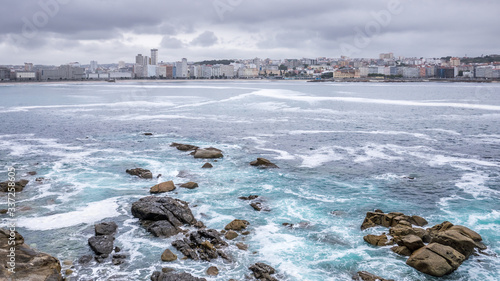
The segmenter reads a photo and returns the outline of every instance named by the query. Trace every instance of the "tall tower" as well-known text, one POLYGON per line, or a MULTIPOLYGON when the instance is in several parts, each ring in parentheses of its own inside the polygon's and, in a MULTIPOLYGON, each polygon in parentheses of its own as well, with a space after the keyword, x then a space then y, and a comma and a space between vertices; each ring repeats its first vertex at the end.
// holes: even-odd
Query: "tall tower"
POLYGON ((144 63, 144 56, 143 58, 142 54, 138 54, 136 57, 136 64, 143 65, 144 63))
POLYGON ((151 49, 151 65, 157 65, 158 57, 158 49, 151 49))
POLYGON ((98 67, 98 62, 96 61, 90 61, 90 69, 89 69, 91 73, 95 73, 98 67))

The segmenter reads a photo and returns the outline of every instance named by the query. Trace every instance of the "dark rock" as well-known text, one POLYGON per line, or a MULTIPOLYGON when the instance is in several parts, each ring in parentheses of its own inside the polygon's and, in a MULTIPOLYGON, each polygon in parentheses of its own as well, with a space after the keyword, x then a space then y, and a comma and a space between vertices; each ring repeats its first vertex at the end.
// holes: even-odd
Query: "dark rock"
POLYGON ((404 256, 409 256, 413 253, 405 246, 393 246, 395 247, 391 247, 391 250, 395 253, 404 256))
POLYGON ((267 159, 263 158, 257 158, 257 160, 250 162, 250 165, 259 167, 260 168, 279 168, 279 167, 267 159))
POLYGON ((219 273, 219 271, 217 267, 213 266, 212 266, 208 268, 206 272, 207 274, 208 275, 213 276, 217 276, 219 273))
POLYGON ((27 174, 33 176, 37 174, 37 172, 35 171, 30 171, 28 172, 27 173, 27 174))
POLYGON ((213 168, 213 165, 209 163, 205 163, 202 167, 203 168, 213 168))
POLYGON ((200 147, 196 146, 187 144, 173 143, 169 146, 174 147, 176 147, 178 150, 185 151, 197 150, 200 147))
POLYGON ((8 209, 0 209, 0 214, 6 214, 8 211, 8 209))
POLYGON ((195 277, 188 273, 184 273, 166 272, 161 272, 157 271, 152 274, 151 278, 151 281, 206 281, 206 279, 205 278, 201 278, 195 277))
MULTIPOLYGON (((22 180, 16 181, 14 183, 14 188, 15 192, 19 192, 23 190, 25 186, 29 183, 29 181, 24 179, 20 179, 22 180)), ((9 188, 10 189, 13 187, 8 184, 12 185, 12 182, 8 181, 4 181, 6 182, 0 182, 0 191, 5 192, 9 192, 9 188)))
POLYGON ((227 246, 226 242, 222 240, 220 233, 215 230, 211 229, 206 230, 204 229, 202 230, 194 231, 190 233, 188 237, 181 240, 177 240, 171 243, 173 246, 182 253, 188 258, 195 260, 201 259, 204 260, 209 261, 218 257, 227 258, 227 257, 222 251, 218 251, 215 249, 222 247, 227 246))
POLYGON ((163 261, 170 262, 176 260, 177 260, 177 256, 173 253, 172 252, 170 249, 166 249, 162 254, 161 256, 161 260, 163 261))
POLYGON ((115 246, 114 251, 116 253, 120 252, 121 250, 121 248, 117 246, 115 246))
POLYGON ((253 209, 257 211, 261 211, 262 209, 262 204, 259 202, 254 202, 249 205, 253 208, 253 209))
POLYGON ((262 281, 278 281, 275 278, 270 276, 271 275, 275 273, 275 269, 272 267, 266 264, 262 263, 257 263, 253 265, 248 268, 253 272, 255 278, 262 281))
POLYGON ((101 255, 97 255, 93 258, 97 261, 96 262, 100 263, 104 263, 109 256, 110 255, 106 255, 105 254, 101 255))
POLYGON ((145 136, 152 136, 153 134, 149 132, 144 133, 145 136))
POLYGON ((150 188, 150 193, 163 193, 172 191, 176 188, 173 182, 174 181, 166 181, 153 186, 153 187, 150 188))
POLYGON ((93 258, 91 255, 85 255, 81 257, 80 257, 78 261, 79 264, 86 264, 90 262, 93 258))
POLYGON ((248 221, 244 220, 235 219, 227 225, 225 226, 225 230, 231 230, 240 231, 244 229, 250 224, 248 221))
POLYGON ((88 243, 92 250, 98 255, 106 254, 110 254, 113 250, 113 241, 115 239, 111 236, 107 235, 104 235, 100 236, 95 236, 91 237, 88 239, 88 243))
POLYGON ((186 183, 185 183, 179 186, 181 187, 191 189, 193 189, 199 186, 198 185, 196 182, 188 182, 186 183))
POLYGON ((357 273, 353 278, 354 280, 363 281, 395 281, 392 279, 385 279, 381 277, 375 275, 365 271, 359 271, 361 272, 357 272, 357 273))
POLYGON ((119 265, 125 263, 126 257, 126 255, 120 254, 116 254, 112 256, 112 263, 115 265, 119 265))
POLYGON ((236 246, 239 248, 237 249, 244 250, 248 250, 248 245, 240 242, 238 243, 236 243, 236 246))
POLYGON ((210 159, 217 158, 222 158, 223 156, 222 151, 218 149, 211 147, 209 148, 197 149, 194 154, 194 158, 210 159))
POLYGON ((163 269, 162 267, 162 272, 165 273, 172 272, 176 270, 173 268, 168 267, 164 267, 163 269))
POLYGON ((225 238, 229 240, 232 240, 236 238, 237 236, 238 238, 238 234, 235 232, 231 230, 225 233, 225 238))
POLYGON ((165 238, 170 237, 179 233, 183 230, 182 229, 176 226, 175 226, 167 220, 160 220, 162 221, 157 221, 153 222, 149 221, 147 221, 142 225, 146 226, 146 230, 154 235, 154 236, 159 237, 165 238))
POLYGON ((47 254, 39 252, 24 243, 24 239, 17 231, 13 233, 14 240, 13 240, 9 240, 11 234, 10 229, 0 228, 0 262, 2 265, 0 268, 0 280, 4 280, 8 281, 13 280, 39 280, 62 281, 61 266, 58 259, 47 254), (7 269, 13 268, 9 264, 10 260, 11 248, 15 248, 15 264, 14 274, 7 269), (12 241, 16 242, 12 245, 12 241))
POLYGON ((372 245, 377 246, 385 246, 387 243, 388 242, 387 235, 383 234, 378 236, 374 235, 367 235, 363 237, 364 241, 372 245))
POLYGON ((126 172, 127 173, 131 175, 134 175, 139 177, 140 178, 148 179, 152 179, 153 176, 150 170, 140 168, 136 168, 134 169, 127 169, 126 172))
POLYGON ((451 247, 435 243, 430 244, 421 248, 413 253, 407 261, 406 264, 422 272, 433 276, 440 277, 449 274, 457 269, 466 258, 465 256, 451 247))
POLYGON ((112 235, 116 232, 117 228, 117 226, 115 222, 102 222, 104 223, 95 224, 95 234, 96 236, 103 235, 112 235))
POLYGON ((246 197, 244 196, 238 197, 239 199, 244 200, 253 200, 259 197, 258 195, 251 195, 246 197))

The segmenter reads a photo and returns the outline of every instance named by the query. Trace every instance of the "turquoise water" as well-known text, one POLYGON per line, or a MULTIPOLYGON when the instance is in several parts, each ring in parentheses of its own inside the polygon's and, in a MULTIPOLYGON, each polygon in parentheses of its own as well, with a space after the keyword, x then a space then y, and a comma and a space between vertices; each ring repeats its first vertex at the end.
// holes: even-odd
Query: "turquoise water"
MULTIPOLYGON (((93 235, 93 223, 112 220, 120 226, 115 242, 128 257, 126 263, 116 267, 108 263, 74 268, 80 280, 148 280, 153 271, 167 265, 212 280, 242 279, 251 272, 247 268, 255 262, 264 262, 276 268, 282 280, 349 280, 356 271, 365 270, 386 278, 398 280, 438 280, 420 273, 405 265, 406 259, 391 252, 389 247, 371 247, 362 240, 363 235, 388 231, 383 228, 359 230, 366 212, 375 209, 424 216, 432 226, 446 220, 469 227, 481 234, 488 248, 486 255, 472 256, 457 271, 439 280, 499 280, 500 267, 500 84, 423 83, 388 84, 378 83, 236 82, 142 82, 0 85, 2 104, 0 108, 0 155, 3 177, 7 178, 7 167, 14 166, 18 171, 18 176, 32 180, 18 197, 20 210, 16 213, 18 229, 29 244, 62 260, 76 260, 83 255, 91 253, 86 240, 93 235), (210 228, 221 229, 234 218, 249 220, 251 234, 231 241, 228 250, 234 263, 181 260, 167 264, 160 262, 161 253, 168 247, 181 256, 170 244, 176 237, 161 239, 150 236, 131 215, 130 208, 133 202, 148 195, 151 185, 169 180, 179 183, 198 181, 199 188, 192 190, 179 188, 169 195, 189 202, 194 215, 210 228), (200 169, 205 162, 169 146, 173 142, 216 147, 223 150, 224 158, 213 163, 214 169, 200 169), (237 197, 259 194, 270 212, 257 212, 237 197), (128 176, 124 170, 135 167, 149 168, 160 179, 144 180, 128 176), (258 157, 265 157, 277 164, 281 169, 259 170, 247 164, 258 157), (205 270, 212 265, 218 266, 220 273, 217 278, 205 276, 205 270), (248 252, 237 249, 236 242, 249 244, 248 252), (300 224, 304 227, 289 228, 282 226, 284 222, 300 224), (41 184, 34 181, 35 177, 45 177, 41 184), (36 176, 25 175, 29 171, 38 171, 36 176), (144 132, 152 132, 154 136, 144 136, 144 132)), ((3 194, 0 208, 5 208, 6 200, 3 194)))

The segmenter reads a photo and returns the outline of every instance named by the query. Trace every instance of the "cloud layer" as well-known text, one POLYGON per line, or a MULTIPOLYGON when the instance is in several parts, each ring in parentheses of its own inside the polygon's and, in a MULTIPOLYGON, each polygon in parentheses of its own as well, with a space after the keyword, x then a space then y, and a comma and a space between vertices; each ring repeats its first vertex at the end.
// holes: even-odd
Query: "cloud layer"
POLYGON ((0 64, 20 64, 27 61, 37 64, 59 64, 75 61, 87 63, 91 60, 97 60, 101 63, 110 63, 122 60, 133 63, 136 53, 148 54, 150 48, 159 48, 159 59, 165 61, 176 61, 183 57, 193 60, 217 58, 292 58, 347 55, 353 57, 375 57, 382 52, 392 52, 396 55, 407 56, 439 57, 449 55, 457 56, 499 53, 500 39, 498 34, 500 2, 490 0, 468 1, 463 0, 421 1, 373 0, 346 1, 318 0, 314 1, 288 0, 263 1, 259 0, 191 0, 181 1, 149 0, 145 1, 123 0, 25 0, 3 2, 0 20, 0 64))

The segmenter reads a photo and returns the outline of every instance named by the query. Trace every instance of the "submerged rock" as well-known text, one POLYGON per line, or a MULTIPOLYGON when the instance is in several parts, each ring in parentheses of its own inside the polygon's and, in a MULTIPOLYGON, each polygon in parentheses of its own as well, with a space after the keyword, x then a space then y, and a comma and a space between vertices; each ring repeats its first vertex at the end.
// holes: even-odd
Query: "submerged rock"
POLYGON ((213 168, 213 165, 207 162, 208 163, 206 163, 201 167, 204 168, 206 169, 207 168, 213 168))
POLYGON ((381 277, 375 275, 371 273, 364 271, 359 271, 361 272, 357 272, 357 273, 353 278, 353 280, 362 281, 395 281, 392 279, 385 279, 381 277))
POLYGON ((152 275, 150 279, 152 280, 150 281, 206 281, 206 279, 205 278, 201 278, 195 277, 188 273, 176 273, 171 271, 169 272, 163 272, 155 271, 152 275))
POLYGON ((257 160, 250 162, 250 165, 255 166, 256 166, 263 169, 268 168, 279 168, 278 166, 267 159, 263 158, 257 158, 257 160))
POLYGON ((61 273, 61 265, 58 259, 47 254, 39 252, 24 243, 24 238, 16 231, 12 233, 14 240, 9 240, 11 233, 9 229, 0 228, 0 262, 3 266, 0 266, 0 280, 10 281, 25 280, 36 281, 40 280, 61 281, 63 280, 61 273), (15 248, 15 264, 9 265, 10 260, 11 248, 15 248), (15 266, 14 273, 7 270, 15 266), (15 246, 11 242, 9 245, 9 241, 15 241, 15 246))
POLYGON ((128 169, 127 168, 126 173, 137 176, 140 178, 148 179, 152 179, 153 177, 153 176, 150 170, 139 168, 136 168, 132 169, 128 169))
POLYGON ((170 145, 172 147, 176 147, 178 150, 185 151, 197 150, 200 147, 196 146, 187 144, 185 144, 175 143, 175 142, 170 145))
POLYGON ((217 276, 219 273, 219 271, 217 267, 213 266, 212 266, 208 268, 206 272, 207 274, 208 275, 213 276, 217 276))
POLYGON ((239 199, 244 200, 253 200, 259 197, 258 195, 251 195, 247 196, 246 197, 244 196, 238 197, 239 199))
MULTIPOLYGON (((21 179, 21 180, 13 182, 14 184, 14 188, 15 192, 19 192, 23 190, 25 186, 29 183, 29 181, 24 179, 21 179)), ((9 192, 9 188, 10 190, 12 186, 12 182, 8 181, 4 181, 6 182, 0 182, 0 191, 5 192, 9 192)))

